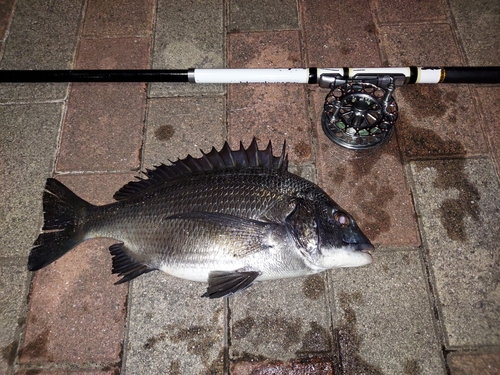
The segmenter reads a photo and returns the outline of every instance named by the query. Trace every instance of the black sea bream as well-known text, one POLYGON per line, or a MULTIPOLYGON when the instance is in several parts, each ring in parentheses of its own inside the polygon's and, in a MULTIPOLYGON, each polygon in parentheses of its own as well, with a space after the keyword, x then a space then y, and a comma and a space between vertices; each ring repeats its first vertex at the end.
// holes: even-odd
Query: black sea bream
POLYGON ((209 283, 205 297, 216 298, 232 294, 249 286, 255 281, 295 277, 313 274, 332 268, 364 266, 372 262, 369 252, 373 247, 351 216, 341 208, 318 186, 288 171, 284 145, 280 157, 273 157, 271 143, 264 150, 259 150, 255 138, 247 149, 231 150, 227 142, 219 152, 214 148, 200 158, 189 157, 147 171, 146 178, 126 184, 114 196, 117 202, 102 206, 95 206, 78 197, 56 179, 48 178, 43 196, 44 226, 29 255, 28 268, 33 271, 43 268, 85 240, 100 237, 112 238, 120 242, 110 247, 114 272, 123 277, 117 283, 128 281, 146 272, 161 270, 173 276, 190 280, 209 283))

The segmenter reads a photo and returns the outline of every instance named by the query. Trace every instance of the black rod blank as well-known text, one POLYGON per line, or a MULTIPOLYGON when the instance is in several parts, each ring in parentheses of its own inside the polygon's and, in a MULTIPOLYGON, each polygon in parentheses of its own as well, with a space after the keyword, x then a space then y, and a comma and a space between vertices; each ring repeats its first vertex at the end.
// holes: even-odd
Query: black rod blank
POLYGON ((188 76, 189 70, 0 70, 0 82, 17 83, 38 82, 36 83, 47 82, 188 82, 188 76))
POLYGON ((495 84, 500 83, 500 67, 446 67, 448 68, 443 68, 445 72, 444 73, 444 78, 443 83, 465 83, 469 84, 480 83, 490 83, 495 84))

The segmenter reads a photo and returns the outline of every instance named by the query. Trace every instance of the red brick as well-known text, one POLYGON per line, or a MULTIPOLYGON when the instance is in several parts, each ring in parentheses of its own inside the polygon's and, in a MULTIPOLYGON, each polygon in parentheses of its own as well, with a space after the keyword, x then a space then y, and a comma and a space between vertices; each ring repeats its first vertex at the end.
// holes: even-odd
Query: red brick
MULTIPOLYGON (((290 147, 290 159, 294 162, 306 162, 311 160, 313 156, 310 137, 311 129, 306 104, 306 89, 303 85, 289 84, 243 84, 229 86, 227 108, 228 113, 229 141, 233 147, 237 146, 240 140, 247 146, 255 135, 260 142, 261 146, 265 146, 270 139, 279 147, 285 139, 290 147)), ((297 31, 284 31, 280 32, 267 32, 236 34, 229 35, 229 66, 236 68, 262 68, 295 67, 301 66, 299 35, 297 31)))
POLYGON ((477 109, 473 96, 471 88, 466 85, 451 85, 423 84, 421 85, 409 85, 398 89, 397 100, 399 107, 399 118, 395 126, 403 153, 404 157, 411 159, 434 157, 439 155, 454 156, 476 155, 485 152, 487 148, 485 139, 482 132, 477 128, 481 126, 477 109))
POLYGON ((152 0, 105 1, 95 0, 89 0, 84 23, 83 34, 86 36, 100 37, 119 36, 126 36, 149 35, 152 30, 152 25, 154 9, 156 2, 152 0))
POLYGON ((435 24, 421 23, 411 24, 380 26, 378 29, 380 40, 380 47, 387 59, 386 64, 393 66, 460 66, 465 65, 461 59, 459 50, 450 25, 439 23, 435 24))
MULTIPOLYGON (((130 170, 139 168, 139 155, 142 144, 142 136, 146 97, 145 84, 141 83, 77 83, 72 86, 62 135, 60 152, 57 164, 57 171, 99 171, 130 170)), ((115 39, 83 40, 81 44, 79 57, 77 61, 77 69, 95 69, 148 68, 149 42, 146 38, 121 38, 115 39)))
MULTIPOLYGON (((6 36, 8 26, 9 26, 10 22, 13 12, 15 0, 0 0, 0 41, 4 41, 3 40, 6 36)), ((1 48, 1 43, 0 46, 1 48)))
POLYGON ((382 1, 376 1, 372 3, 374 7, 377 18, 381 23, 412 22, 435 21, 442 21, 447 19, 447 14, 448 10, 446 2, 442 0, 405 1, 397 0, 386 0, 382 1))
POLYGON ((149 38, 144 38, 133 37, 129 38, 114 38, 92 39, 82 39, 80 43, 76 64, 76 68, 81 69, 145 69, 149 67, 150 49, 150 42, 149 38))
POLYGON ((56 167, 58 171, 123 171, 137 169, 140 163, 139 157, 142 140, 143 124, 145 105, 145 88, 144 84, 126 83, 122 84, 104 83, 95 84, 87 83, 80 83, 72 86, 67 113, 64 124, 59 155, 56 167))
POLYGON ((479 99, 479 105, 481 116, 480 125, 476 123, 476 127, 468 129, 473 137, 481 138, 481 129, 485 133, 489 141, 490 146, 497 165, 497 169, 500 170, 500 111, 498 104, 500 101, 500 88, 498 85, 493 87, 476 87, 475 91, 479 99))
POLYGON ((456 352, 450 353, 447 357, 447 363, 450 370, 450 375, 496 375, 500 373, 500 350, 495 351, 473 352, 456 352))
POLYGON ((305 40, 304 44, 308 58, 308 66, 315 66, 324 68, 349 66, 354 67, 362 67, 381 66, 379 51, 378 33, 373 18, 368 0, 357 1, 354 9, 351 1, 345 0, 336 1, 322 0, 306 0, 299 2, 303 20, 305 40))
MULTIPOLYGON (((111 257, 107 249, 115 240, 95 240, 87 241, 44 269, 36 272, 34 276, 24 344, 21 350, 21 363, 28 363, 66 362, 73 363, 118 363, 125 326, 127 285, 114 286, 117 276, 111 274, 111 257)), ((133 177, 129 174, 95 175, 65 176, 60 179, 84 199, 91 199, 91 203, 100 204, 112 201, 112 194, 133 177)))
MULTIPOLYGON (((324 135, 321 125, 317 123, 318 133, 318 166, 319 185, 339 204, 356 218, 358 224, 373 243, 387 245, 416 245, 420 244, 417 228, 417 224, 410 192, 405 180, 404 169, 400 157, 396 137, 392 137, 389 142, 373 150, 356 151, 346 149, 334 143, 324 135)), ((312 95, 316 108, 317 117, 321 111, 326 90, 319 90, 312 95)))

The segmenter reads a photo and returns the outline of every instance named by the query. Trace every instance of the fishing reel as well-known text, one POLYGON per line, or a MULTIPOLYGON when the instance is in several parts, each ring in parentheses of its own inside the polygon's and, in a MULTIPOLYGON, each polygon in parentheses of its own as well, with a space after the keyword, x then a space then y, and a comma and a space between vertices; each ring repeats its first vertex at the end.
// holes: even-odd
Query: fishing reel
POLYGON ((372 75, 360 74, 348 79, 338 74, 322 74, 319 83, 320 87, 331 88, 330 92, 326 97, 321 121, 323 130, 329 139, 341 146, 357 150, 376 148, 389 140, 394 130, 394 125, 398 117, 398 106, 392 95, 396 87, 403 85, 405 81, 405 75, 372 75))

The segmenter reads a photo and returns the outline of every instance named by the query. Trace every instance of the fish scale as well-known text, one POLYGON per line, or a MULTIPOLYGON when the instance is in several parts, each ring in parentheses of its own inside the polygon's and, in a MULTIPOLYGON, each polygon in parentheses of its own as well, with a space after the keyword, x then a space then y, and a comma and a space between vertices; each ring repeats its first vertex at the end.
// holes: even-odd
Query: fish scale
POLYGON ((259 149, 255 138, 247 149, 231 150, 227 143, 218 151, 214 149, 197 159, 190 157, 146 171, 145 177, 127 184, 114 195, 117 202, 102 206, 94 206, 80 198, 55 179, 48 179, 43 199, 45 224, 31 251, 28 263, 29 270, 37 270, 51 263, 88 238, 104 237, 114 239, 118 242, 110 247, 113 263, 112 271, 122 277, 117 283, 126 282, 152 270, 161 270, 173 276, 208 283, 207 292, 202 296, 214 298, 230 295, 259 281, 307 275, 338 267, 362 266, 370 263, 373 246, 359 228, 351 215, 346 212, 315 184, 287 171, 285 144, 280 157, 273 156, 271 143, 264 149, 259 149))

